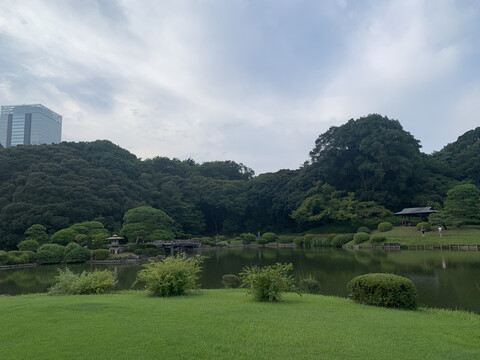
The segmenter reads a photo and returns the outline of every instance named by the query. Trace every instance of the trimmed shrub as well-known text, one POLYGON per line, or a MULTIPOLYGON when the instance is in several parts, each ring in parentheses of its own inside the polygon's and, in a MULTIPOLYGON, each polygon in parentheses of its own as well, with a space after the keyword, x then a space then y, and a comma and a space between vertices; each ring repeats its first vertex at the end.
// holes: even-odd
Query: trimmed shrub
POLYGON ((393 229, 393 225, 389 222, 380 222, 382 223, 378 224, 378 230, 381 232, 385 232, 389 231, 393 229))
POLYGON ((343 234, 341 235, 336 235, 331 242, 331 246, 336 247, 340 247, 354 239, 354 234, 343 234))
POLYGON ((253 234, 247 233, 243 233, 245 234, 241 234, 240 236, 245 244, 249 244, 255 241, 256 241, 257 237, 253 234))
POLYGON ((29 240, 25 240, 20 242, 17 246, 17 248, 21 251, 33 251, 33 252, 37 251, 40 246, 40 243, 36 240, 31 239, 29 240))
POLYGON ((64 262, 69 263, 77 263, 84 262, 91 259, 91 252, 78 244, 72 242, 67 245, 64 250, 64 262))
POLYGON ((60 263, 62 261, 64 252, 64 247, 60 245, 56 244, 43 244, 37 251, 37 263, 42 264, 60 263))
POLYGON ((371 231, 368 227, 362 226, 363 227, 359 227, 357 231, 357 233, 363 232, 364 233, 370 234, 371 232, 371 231))
POLYGON ((51 239, 52 243, 62 245, 67 245, 67 244, 75 241, 75 238, 77 234, 73 229, 67 228, 68 229, 63 229, 56 232, 51 236, 51 239))
POLYGON ((407 278, 391 274, 376 273, 374 274, 369 274, 356 277, 347 284, 347 289, 349 293, 349 297, 357 303, 382 307, 408 309, 412 310, 417 308, 417 291, 415 286, 412 281, 407 278))
POLYGON ((214 246, 215 244, 214 240, 210 237, 203 237, 199 239, 201 244, 204 245, 214 246))
POLYGON ((385 243, 387 241, 387 237, 386 236, 378 235, 376 236, 374 236, 371 238, 371 242, 376 244, 385 243))
POLYGON ((260 301, 276 302, 280 299, 283 293, 287 292, 296 291, 293 277, 289 274, 293 269, 293 265, 277 263, 276 265, 270 266, 266 266, 261 268, 257 266, 244 267, 240 274, 240 278, 242 282, 242 287, 247 289, 248 294, 253 294, 255 300, 260 301))
POLYGON ((275 241, 277 236, 276 234, 271 232, 267 232, 262 235, 262 238, 266 239, 269 242, 273 242, 275 241))
POLYGON ((198 288, 197 282, 203 260, 203 258, 198 256, 197 257, 187 258, 186 254, 182 253, 175 256, 170 256, 159 261, 151 261, 143 266, 143 269, 137 273, 137 279, 134 285, 138 282, 145 283, 145 288, 148 294, 152 296, 160 296, 164 297, 182 295, 188 291, 198 288))
POLYGON ((88 272, 83 272, 79 275, 74 274, 67 268, 64 270, 59 269, 59 274, 56 278, 57 282, 49 291, 48 295, 74 295, 97 294, 102 294, 112 289, 116 283, 116 274, 108 270, 88 272))
POLYGON ((105 249, 96 249, 98 250, 93 250, 91 254, 93 259, 96 260, 104 260, 108 259, 109 255, 109 250, 105 249))
POLYGON ((241 283, 241 281, 239 277, 233 274, 226 274, 222 276, 222 280, 221 281, 222 285, 226 288, 236 288, 240 287, 241 283))
POLYGON ((306 247, 306 243, 304 242, 304 238, 302 237, 298 237, 294 239, 295 244, 299 245, 297 246, 301 246, 305 245, 306 247))
POLYGON ((141 256, 144 255, 148 257, 154 257, 166 254, 162 247, 161 249, 155 246, 152 248, 153 247, 140 248, 133 250, 134 254, 141 256))
POLYGON ((263 245, 268 243, 267 239, 266 239, 262 237, 263 238, 258 238, 257 241, 258 244, 262 244, 263 245))
POLYGON ((278 236, 278 243, 284 244, 288 244, 292 243, 293 239, 293 237, 291 236, 285 235, 282 235, 278 236))
POLYGON ((8 263, 9 257, 7 253, 8 252, 6 252, 2 250, 0 250, 0 266, 2 265, 6 265, 8 263))
POLYGON ((320 292, 320 283, 310 275, 309 277, 304 279, 300 280, 299 284, 299 288, 300 292, 304 293, 313 294, 319 294, 320 292))
POLYGON ((359 244, 367 241, 370 239, 370 235, 364 232, 359 232, 354 235, 354 244, 359 244))
POLYGON ((417 231, 421 231, 422 227, 423 226, 426 232, 427 231, 431 231, 431 225, 427 222, 420 222, 422 223, 418 223, 416 227, 417 231))
POLYGON ((32 263, 36 262, 36 253, 32 251, 23 251, 23 253, 27 255, 27 261, 28 259, 27 263, 32 263))

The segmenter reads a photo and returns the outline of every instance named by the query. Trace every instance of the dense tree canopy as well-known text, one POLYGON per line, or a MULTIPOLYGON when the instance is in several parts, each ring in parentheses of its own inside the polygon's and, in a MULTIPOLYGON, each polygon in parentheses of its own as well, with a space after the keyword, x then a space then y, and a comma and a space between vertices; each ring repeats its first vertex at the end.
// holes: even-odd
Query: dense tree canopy
MULTIPOLYGON (((173 236, 181 234, 201 235, 253 233, 268 231, 276 232, 298 230, 298 223, 307 228, 325 220, 332 221, 351 218, 352 214, 360 212, 372 216, 371 210, 384 208, 395 211, 414 206, 442 205, 448 190, 462 182, 480 185, 480 127, 459 137, 458 141, 431 155, 421 153, 419 142, 403 129, 399 122, 374 114, 333 127, 319 136, 310 154, 311 160, 296 170, 286 170, 254 176, 253 170, 232 161, 215 161, 199 164, 191 159, 183 160, 160 157, 143 160, 106 140, 48 145, 0 148, 0 249, 14 249, 20 241, 36 239, 41 244, 58 230, 67 229, 72 233, 63 233, 64 237, 57 235, 58 244, 70 242, 73 236, 77 243, 101 243, 106 234, 119 233, 125 223, 124 214, 131 209, 148 206, 167 214, 175 224, 173 236), (105 228, 94 234, 70 227, 75 224, 94 222, 105 228), (334 188, 328 197, 316 185, 320 181, 334 188)), ((169 237, 172 233, 160 233, 158 228, 155 237, 169 237)))

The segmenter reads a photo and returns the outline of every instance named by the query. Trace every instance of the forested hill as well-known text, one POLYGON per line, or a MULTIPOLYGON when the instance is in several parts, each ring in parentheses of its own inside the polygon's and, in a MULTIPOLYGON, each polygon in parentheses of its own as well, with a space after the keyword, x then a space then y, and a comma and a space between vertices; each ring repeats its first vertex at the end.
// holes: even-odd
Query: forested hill
POLYGON ((254 177, 253 171, 244 165, 229 161, 218 161, 199 164, 190 159, 184 161, 159 157, 141 161, 132 154, 108 141, 100 141, 34 146, 19 146, 6 149, 0 148, 0 248, 13 247, 32 224, 43 224, 50 233, 82 221, 99 220, 111 231, 118 231, 125 211, 138 206, 149 205, 164 211, 182 225, 184 232, 190 234, 238 233, 271 230, 295 230, 299 226, 306 228, 334 221, 345 221, 358 218, 360 209, 367 214, 376 214, 381 206, 394 211, 406 206, 424 206, 435 203, 441 204, 447 190, 456 182, 470 180, 479 185, 480 128, 468 132, 432 156, 421 153, 418 142, 395 121, 379 115, 370 115, 332 128, 318 138, 307 162, 299 170, 283 170, 254 177), (349 207, 350 215, 338 210, 344 205, 349 207))

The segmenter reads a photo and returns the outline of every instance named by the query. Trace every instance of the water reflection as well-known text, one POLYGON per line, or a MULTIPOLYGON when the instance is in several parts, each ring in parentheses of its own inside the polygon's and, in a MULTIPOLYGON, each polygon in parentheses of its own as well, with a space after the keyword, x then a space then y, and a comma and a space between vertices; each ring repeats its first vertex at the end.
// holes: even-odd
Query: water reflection
MULTIPOLYGON (((419 302, 431 306, 465 309, 480 312, 480 304, 477 300, 480 295, 480 290, 477 285, 480 278, 480 252, 414 251, 387 252, 381 251, 352 251, 337 249, 263 248, 258 249, 248 248, 201 250, 201 254, 207 256, 200 281, 203 288, 221 288, 221 276, 228 273, 237 274, 247 265, 270 265, 280 262, 294 263, 295 277, 299 279, 311 275, 321 283, 321 293, 326 295, 347 296, 346 283, 356 276, 373 272, 387 272, 409 277, 415 284, 419 292, 419 302)), ((58 273, 57 266, 42 266, 35 268, 0 271, 0 294, 20 294, 47 291, 53 284, 58 273)), ((107 268, 118 272, 118 289, 129 289, 135 280, 137 271, 142 267, 135 265, 94 265, 79 264, 67 266, 76 274, 86 270, 107 268)))

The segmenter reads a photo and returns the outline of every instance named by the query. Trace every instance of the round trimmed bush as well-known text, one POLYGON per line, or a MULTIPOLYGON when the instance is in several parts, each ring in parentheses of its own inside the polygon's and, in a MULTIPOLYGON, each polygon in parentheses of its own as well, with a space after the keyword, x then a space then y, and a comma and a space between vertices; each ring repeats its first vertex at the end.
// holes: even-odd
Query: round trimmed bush
POLYGON ((356 277, 347 284, 347 289, 349 293, 349 297, 354 301, 358 303, 382 307, 396 308, 414 310, 417 306, 417 291, 415 286, 410 279, 400 276, 392 274, 376 273, 372 274, 368 274, 356 277))
POLYGON ((337 235, 338 234, 329 234, 326 239, 326 243, 329 247, 331 245, 332 241, 337 235))
POLYGON ((64 247, 60 245, 56 244, 43 244, 37 251, 37 263, 41 264, 58 263, 62 262, 64 251, 64 247))
POLYGON ((282 244, 288 244, 292 243, 293 239, 293 237, 292 236, 284 235, 280 235, 278 238, 278 242, 282 244))
POLYGON ((267 232, 262 235, 262 238, 266 239, 269 242, 273 242, 275 241, 277 236, 276 234, 271 232, 267 232))
POLYGON ((92 258, 95 260, 106 260, 109 256, 109 250, 105 249, 98 249, 92 251, 92 258))
POLYGON ((426 232, 427 231, 431 231, 431 227, 429 223, 427 222, 420 222, 422 223, 418 223, 416 227, 417 231, 421 231, 422 227, 423 226, 426 232))
POLYGON ((64 261, 67 263, 79 263, 84 262, 91 259, 91 254, 89 250, 83 247, 76 243, 71 242, 67 245, 64 250, 64 261))
POLYGON ((364 233, 370 234, 371 232, 371 231, 368 227, 362 226, 363 227, 359 227, 357 231, 357 233, 363 232, 364 233))
POLYGON ((233 274, 226 274, 222 276, 222 280, 221 281, 222 285, 226 288, 236 288, 240 287, 241 283, 241 281, 239 277, 233 274))
POLYGON ((21 251, 31 251, 35 252, 40 246, 39 242, 37 240, 31 239, 26 239, 28 240, 21 241, 17 246, 17 248, 21 251))
POLYGON ((355 244, 359 244, 367 241, 370 239, 370 235, 367 233, 363 232, 359 232, 354 235, 354 242, 355 244))
POLYGON ((389 231, 393 229, 393 225, 389 222, 382 222, 378 224, 378 230, 381 232, 385 232, 389 231))
POLYGON ((341 235, 336 235, 333 239, 331 243, 331 246, 336 247, 340 247, 354 239, 354 234, 343 234, 341 235))
POLYGON ((298 237, 294 239, 295 244, 297 244, 299 246, 305 246, 303 245, 307 246, 306 242, 304 242, 304 238, 302 237, 298 237))
POLYGON ((257 239, 255 235, 250 233, 243 233, 245 234, 241 234, 240 236, 244 242, 245 244, 249 244, 253 242, 257 239))

